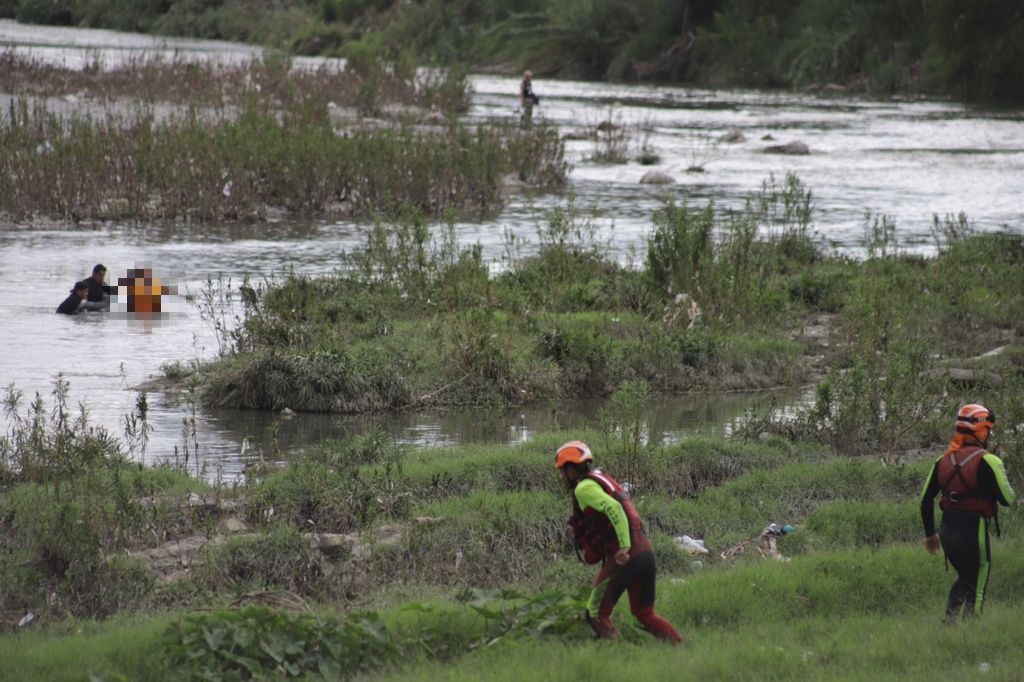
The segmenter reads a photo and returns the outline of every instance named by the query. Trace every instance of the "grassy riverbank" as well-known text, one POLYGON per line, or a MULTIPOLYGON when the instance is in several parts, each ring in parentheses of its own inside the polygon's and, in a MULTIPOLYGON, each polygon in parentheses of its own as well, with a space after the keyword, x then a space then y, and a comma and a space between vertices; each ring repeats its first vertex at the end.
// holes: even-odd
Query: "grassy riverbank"
MULTIPOLYGON (((175 469, 142 470, 87 424, 43 407, 17 411, 25 417, 4 439, 0 475, 2 622, 0 653, 8 673, 25 680, 218 678, 246 679, 250 673, 398 679, 509 679, 515 675, 574 680, 581 670, 606 680, 625 663, 653 678, 684 670, 732 679, 856 679, 873 673, 885 679, 926 679, 941 670, 973 671, 985 663, 995 679, 1013 679, 1022 648, 1013 626, 1024 589, 1024 528, 1016 508, 1002 513, 1003 538, 996 540, 988 611, 982 620, 951 628, 940 623, 949 574, 921 548, 916 495, 939 444, 892 466, 871 457, 842 456, 821 445, 771 437, 752 440, 689 439, 679 444, 653 448, 634 438, 643 417, 590 432, 540 434, 519 447, 401 448, 377 436, 323 444, 280 469, 253 466, 244 485, 213 489, 175 469), (557 443, 579 435, 589 440, 604 467, 636 485, 635 501, 649 527, 659 559, 659 611, 679 627, 689 644, 677 649, 666 648, 632 626, 624 607, 617 613, 624 641, 596 647, 579 615, 592 569, 576 562, 562 528, 569 504, 550 463, 557 443), (762 557, 755 537, 772 521, 797 525, 797 532, 777 539, 786 561, 762 557), (704 538, 711 552, 698 566, 672 538, 685 533, 704 538), (152 549, 187 545, 200 539, 171 570, 152 549), (34 619, 14 627, 27 612, 34 619)), ((1006 449, 1021 445, 999 432, 1006 449)))
POLYGON ((541 74, 575 78, 654 81, 762 87, 799 87, 851 90, 881 95, 926 93, 968 99, 1020 103, 1024 85, 1018 64, 1024 59, 1024 14, 1013 0, 994 0, 966 5, 949 0, 861 3, 855 8, 840 0, 803 0, 777 5, 738 0, 667 2, 663 0, 589 2, 584 0, 459 2, 428 0, 398 3, 385 0, 294 0, 254 5, 237 0, 179 1, 155 3, 111 2, 107 0, 8 0, 0 3, 0 14, 26 22, 85 26, 251 42, 302 54, 339 54, 349 57, 414 55, 444 64, 463 63, 512 72, 530 67, 541 74))
MULTIPOLYGON (((638 637, 619 643, 599 643, 567 636, 514 637, 449 660, 433 661, 423 643, 410 644, 397 634, 391 637, 404 661, 392 654, 387 662, 370 662, 363 679, 513 680, 522 679, 576 680, 582 674, 599 681, 637 673, 651 679, 684 674, 734 680, 858 680, 870 677, 885 680, 926 680, 949 674, 1007 681, 1015 679, 1022 651, 1016 624, 1024 613, 1009 597, 993 602, 982 620, 955 627, 941 626, 934 610, 901 598, 903 581, 921 580, 927 589, 913 595, 941 605, 946 576, 937 565, 908 550, 882 553, 868 561, 855 557, 860 571, 886 571, 906 563, 923 570, 899 572, 884 593, 890 605, 855 613, 831 614, 828 605, 817 602, 820 612, 778 613, 798 584, 826 589, 837 594, 854 595, 865 588, 861 580, 824 579, 821 574, 850 556, 836 555, 833 563, 798 560, 785 565, 769 564, 734 571, 729 581, 722 576, 701 575, 679 583, 658 586, 662 612, 682 626, 681 614, 724 606, 742 608, 742 619, 733 625, 683 625, 688 644, 671 649, 638 637), (756 597, 751 582, 764 596, 756 597)), ((0 639, 0 649, 11 673, 21 680, 84 680, 88 672, 124 674, 127 679, 181 679, 188 673, 165 662, 164 634, 174 617, 166 616, 152 619, 122 618, 111 622, 74 624, 59 631, 0 639)), ((485 641, 486 624, 470 608, 445 608, 446 625, 415 610, 396 609, 383 615, 394 632, 434 642, 444 633, 451 648, 485 641)), ((1003 543, 1004 553, 1020 549, 1003 543)))

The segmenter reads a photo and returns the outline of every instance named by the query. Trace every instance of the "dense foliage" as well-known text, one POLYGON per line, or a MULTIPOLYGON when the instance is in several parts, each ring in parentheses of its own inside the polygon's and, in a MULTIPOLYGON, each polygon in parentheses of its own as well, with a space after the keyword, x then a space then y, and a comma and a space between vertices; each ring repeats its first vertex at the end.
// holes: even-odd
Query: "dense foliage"
POLYGON ((407 3, 384 0, 294 0, 260 4, 258 12, 242 0, 113 0, 0 0, 0 14, 31 23, 52 23, 257 42, 301 53, 358 55, 412 52, 439 62, 529 67, 543 74, 594 79, 649 79, 692 83, 798 87, 833 84, 881 94, 923 92, 950 95, 957 98, 1020 101, 1024 88, 1024 8, 1015 0, 984 0, 968 3, 951 0, 871 0, 851 4, 843 0, 799 0, 779 4, 757 0, 557 0, 553 2, 494 0, 416 0, 407 3))

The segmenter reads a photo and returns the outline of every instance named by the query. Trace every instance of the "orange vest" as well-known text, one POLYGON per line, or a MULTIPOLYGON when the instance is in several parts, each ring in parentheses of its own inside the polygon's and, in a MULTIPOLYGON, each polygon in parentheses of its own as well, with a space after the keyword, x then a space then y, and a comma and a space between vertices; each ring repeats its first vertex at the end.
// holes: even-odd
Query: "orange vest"
POLYGON ((975 446, 964 446, 958 450, 944 454, 939 461, 937 475, 942 494, 939 506, 944 511, 956 511, 977 512, 989 519, 996 515, 996 501, 983 494, 978 477, 978 471, 986 451, 982 448, 975 446))

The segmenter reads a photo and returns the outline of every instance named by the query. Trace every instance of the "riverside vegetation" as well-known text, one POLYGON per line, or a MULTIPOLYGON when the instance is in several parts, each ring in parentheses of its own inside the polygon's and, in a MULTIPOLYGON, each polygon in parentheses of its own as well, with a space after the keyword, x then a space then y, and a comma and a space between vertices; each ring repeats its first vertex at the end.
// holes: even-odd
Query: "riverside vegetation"
MULTIPOLYGON (((288 676, 498 679, 527 675, 573 680, 584 670, 599 678, 620 671, 625 657, 653 678, 670 668, 736 679, 915 679, 987 669, 995 679, 1014 679, 1023 648, 1013 623, 1022 616, 1024 530, 1016 508, 1004 512, 986 616, 952 629, 940 624, 949 577, 921 547, 916 498, 933 457, 942 449, 956 405, 981 396, 1001 414, 997 434, 1014 486, 1024 485, 1024 351, 1018 342, 1024 302, 1024 238, 1007 234, 974 234, 965 218, 936 219, 937 255, 924 258, 899 251, 889 219, 867 219, 867 257, 860 262, 822 252, 811 237, 812 207, 807 189, 791 176, 780 187, 769 181, 740 212, 668 204, 657 216, 642 268, 616 265, 574 210, 556 211, 541 231, 534 255, 515 257, 515 242, 503 273, 491 275, 476 248, 456 247, 448 230, 433 236, 417 211, 378 224, 345 272, 313 279, 294 272, 251 289, 240 325, 221 327, 226 357, 192 377, 211 402, 224 395, 308 400, 305 409, 521 401, 588 391, 611 394, 608 408, 588 432, 538 434, 524 445, 410 449, 377 434, 319 444, 281 467, 267 465, 275 453, 256 453, 244 481, 220 486, 186 475, 184 464, 146 468, 135 462, 145 443, 145 400, 126 425, 124 442, 89 424, 86 411, 68 407, 66 383, 58 379, 49 405, 38 397, 27 406, 13 388, 5 401, 10 430, 0 442, 0 570, 3 617, 0 657, 18 679, 241 679, 288 676), (659 610, 680 627, 690 646, 668 650, 628 627, 622 642, 596 647, 579 617, 591 571, 575 561, 563 527, 569 504, 551 465, 553 448, 570 437, 588 440, 605 468, 631 481, 660 558, 659 610), (645 405, 650 391, 815 380, 814 400, 784 417, 777 411, 749 415, 728 439, 695 438, 658 447, 643 440, 645 405), (778 541, 786 563, 730 552, 773 521, 795 523, 800 530, 778 541), (684 533, 705 539, 712 552, 699 568, 672 539, 684 533), (157 565, 152 548, 195 547, 171 572, 157 565), (636 658, 635 648, 655 646, 658 656, 636 658), (831 328, 824 346, 810 322, 831 328)), ((212 282, 207 314, 216 314, 218 297, 212 282)))
MULTIPOLYGON (((457 246, 450 227, 433 232, 416 210, 395 221, 378 221, 362 249, 349 256, 334 276, 309 277, 293 272, 265 282, 248 284, 234 324, 228 283, 212 281, 200 301, 204 314, 220 332, 222 358, 198 371, 202 400, 208 405, 280 410, 360 412, 415 407, 510 405, 576 396, 608 396, 627 382, 644 381, 654 392, 680 392, 798 386, 819 379, 815 435, 829 436, 831 446, 856 450, 863 438, 848 439, 854 425, 874 441, 887 434, 886 451, 921 443, 915 428, 953 380, 1014 395, 987 365, 1013 361, 1019 354, 1022 239, 1010 234, 974 234, 965 216, 934 220, 939 253, 929 258, 902 253, 895 244, 895 225, 885 217, 866 218, 867 259, 862 262, 825 251, 814 242, 811 192, 793 175, 780 182, 770 179, 737 212, 669 203, 655 214, 643 264, 623 265, 595 237, 594 226, 573 205, 553 211, 539 229, 536 245, 509 238, 502 270, 492 274, 476 246, 457 246), (907 291, 920 297, 915 306, 906 305, 907 291)), ((925 443, 935 442, 935 430, 924 432, 925 443)))
POLYGON ((132 61, 108 70, 95 65, 82 71, 55 68, 5 52, 0 88, 14 94, 0 123, 0 192, 7 217, 17 222, 43 217, 65 221, 174 219, 203 221, 265 218, 271 213, 289 212, 309 216, 368 217, 412 206, 430 216, 454 214, 478 217, 494 214, 501 207, 509 175, 519 184, 543 190, 563 186, 566 174, 562 143, 554 129, 540 124, 524 132, 500 121, 471 127, 457 121, 468 95, 464 74, 451 70, 420 77, 410 64, 369 61, 336 73, 325 66, 313 71, 296 70, 288 59, 269 57, 234 66, 200 65, 154 59, 132 61), (68 92, 79 101, 68 114, 52 110, 41 94, 68 92), (337 110, 351 110, 352 118, 338 117, 337 110))
POLYGON ((255 5, 239 0, 170 0, 150 3, 131 0, 2 0, 0 14, 26 22, 94 27, 252 42, 302 54, 325 54, 359 58, 370 54, 391 58, 404 53, 447 65, 455 62, 508 71, 529 68, 540 74, 589 79, 648 80, 694 84, 851 89, 885 95, 927 93, 961 98, 1021 102, 1024 78, 1018 66, 1024 58, 1024 14, 1015 0, 987 0, 977 3, 907 0, 861 2, 853 6, 844 0, 798 0, 782 4, 747 0, 487 0, 411 0, 285 0, 255 5))
MULTIPOLYGON (((625 390, 616 396, 621 412, 609 413, 591 432, 540 434, 524 445, 407 450, 377 435, 321 444, 282 468, 256 468, 241 485, 214 488, 174 467, 143 468, 131 461, 118 442, 63 405, 66 386, 58 381, 49 410, 40 400, 19 409, 16 394, 6 400, 14 425, 3 441, 0 503, 4 628, 31 614, 35 621, 0 637, 6 671, 18 679, 247 679, 264 677, 506 679, 525 673, 570 680, 583 668, 610 675, 637 646, 660 649, 641 666, 649 674, 681 669, 733 679, 856 679, 869 673, 920 680, 951 669, 967 673, 984 664, 1000 679, 1012 679, 1022 650, 1012 622, 1021 616, 1024 536, 1016 509, 1005 513, 985 619, 949 629, 940 622, 948 574, 920 548, 916 496, 932 458, 909 455, 897 466, 874 457, 839 455, 822 444, 742 432, 730 440, 696 438, 659 448, 642 441, 643 390, 625 390), (596 648, 580 615, 591 570, 575 561, 564 531, 567 501, 551 468, 552 449, 572 435, 593 443, 608 470, 629 472, 658 552, 661 571, 659 606, 683 630, 691 645, 667 650, 628 626, 622 642, 596 648), (775 519, 797 522, 799 531, 778 541, 788 562, 764 561, 754 551, 733 561, 717 556, 775 519), (144 548, 197 535, 207 540, 183 573, 155 575, 144 548), (713 552, 699 568, 670 538, 684 531, 706 538, 713 552), (361 542, 323 550, 325 534, 360 530, 361 542)), ((1009 450, 1021 442, 1011 429, 1001 443, 1009 450)))

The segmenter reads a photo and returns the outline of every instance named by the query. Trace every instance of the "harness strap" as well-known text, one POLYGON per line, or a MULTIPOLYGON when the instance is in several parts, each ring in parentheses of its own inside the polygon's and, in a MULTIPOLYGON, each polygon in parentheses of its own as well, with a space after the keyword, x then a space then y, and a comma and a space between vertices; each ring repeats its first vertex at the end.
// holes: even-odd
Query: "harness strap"
POLYGON ((973 494, 967 495, 961 495, 957 493, 950 493, 947 489, 954 476, 958 477, 966 490, 973 492, 962 472, 963 468, 973 459, 984 452, 983 448, 978 448, 961 462, 956 459, 955 452, 949 453, 949 459, 953 466, 953 472, 949 475, 945 481, 940 481, 940 485, 943 497, 954 499, 954 501, 961 499, 971 499, 978 496, 973 494), (955 498, 951 497, 955 494, 955 498))

